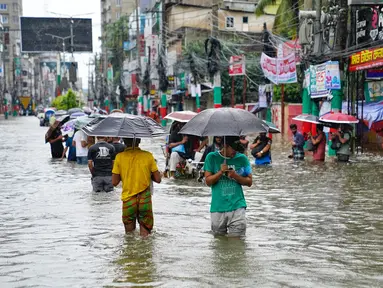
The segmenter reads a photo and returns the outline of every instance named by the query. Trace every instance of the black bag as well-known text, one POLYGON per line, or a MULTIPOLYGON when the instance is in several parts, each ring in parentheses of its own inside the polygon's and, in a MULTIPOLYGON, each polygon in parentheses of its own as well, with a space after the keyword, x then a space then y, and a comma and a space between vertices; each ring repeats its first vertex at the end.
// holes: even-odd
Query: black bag
POLYGON ((315 151, 316 147, 316 145, 314 145, 311 139, 308 139, 306 143, 306 147, 307 151, 315 151))
POLYGON ((338 150, 341 146, 341 142, 340 142, 338 137, 334 137, 336 138, 332 139, 331 149, 336 150, 338 150))
POLYGON ((257 153, 258 153, 264 149, 267 145, 267 142, 261 142, 259 145, 252 149, 251 153, 254 158, 258 158, 257 153))

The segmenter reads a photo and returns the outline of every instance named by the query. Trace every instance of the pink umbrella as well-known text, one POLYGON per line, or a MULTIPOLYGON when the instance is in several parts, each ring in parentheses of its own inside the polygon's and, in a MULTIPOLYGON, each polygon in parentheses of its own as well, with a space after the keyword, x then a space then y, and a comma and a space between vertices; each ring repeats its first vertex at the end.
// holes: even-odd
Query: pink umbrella
POLYGON ((165 116, 164 119, 172 120, 185 123, 189 121, 195 116, 197 115, 197 113, 190 111, 175 111, 177 112, 173 112, 165 116))
POLYGON ((354 124, 359 123, 359 120, 353 116, 337 112, 332 112, 327 114, 326 114, 321 117, 320 117, 319 121, 322 122, 330 123, 345 124, 354 124))

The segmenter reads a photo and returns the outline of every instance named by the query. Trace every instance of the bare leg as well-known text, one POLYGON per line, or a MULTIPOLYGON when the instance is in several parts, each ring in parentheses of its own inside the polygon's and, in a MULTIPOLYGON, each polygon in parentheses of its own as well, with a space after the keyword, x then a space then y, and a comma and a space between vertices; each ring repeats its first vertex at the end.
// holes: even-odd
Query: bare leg
POLYGON ((140 236, 144 238, 146 238, 150 235, 150 231, 146 229, 146 227, 145 226, 140 224, 140 236))
POLYGON ((134 222, 135 223, 125 224, 124 225, 125 229, 125 233, 128 234, 132 232, 136 229, 136 223, 134 222))

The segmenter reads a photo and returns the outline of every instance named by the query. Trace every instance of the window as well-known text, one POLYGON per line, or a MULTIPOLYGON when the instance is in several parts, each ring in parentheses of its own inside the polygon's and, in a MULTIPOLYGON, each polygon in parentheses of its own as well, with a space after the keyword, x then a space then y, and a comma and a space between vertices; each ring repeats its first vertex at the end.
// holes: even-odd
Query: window
POLYGON ((121 6, 121 0, 116 0, 116 6, 121 6))
POLYGON ((24 70, 22 70, 22 76, 28 76, 28 71, 24 70))
POLYGON ((13 3, 13 10, 14 12, 18 12, 19 11, 18 4, 19 3, 13 3))
POLYGON ((28 83, 27 82, 23 82, 23 88, 27 88, 28 87, 28 83))
POLYGON ((12 16, 12 20, 13 24, 18 24, 19 22, 19 17, 17 16, 12 16))
POLYGON ((9 22, 8 16, 3 15, 2 18, 2 23, 4 24, 8 24, 9 22))
POLYGON ((117 20, 120 19, 121 13, 120 12, 116 12, 116 18, 117 20))
POLYGON ((226 17, 226 28, 234 28, 234 17, 233 17, 229 16, 231 17, 226 17))
POLYGON ((243 24, 248 24, 248 18, 249 17, 245 16, 243 18, 243 24))
POLYGON ((6 4, 0 4, 0 10, 5 11, 8 9, 8 5, 6 4))

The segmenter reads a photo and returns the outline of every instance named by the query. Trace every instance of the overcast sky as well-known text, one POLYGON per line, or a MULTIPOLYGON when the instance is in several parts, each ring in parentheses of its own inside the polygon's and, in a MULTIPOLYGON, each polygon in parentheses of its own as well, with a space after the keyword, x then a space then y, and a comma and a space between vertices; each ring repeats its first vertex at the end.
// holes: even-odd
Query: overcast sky
MULTIPOLYGON (((38 17, 69 17, 71 16, 81 18, 92 18, 93 32, 92 30, 93 38, 93 53, 100 51, 100 43, 97 38, 101 35, 101 25, 100 4, 100 0, 23 0, 23 16, 38 17), (67 15, 57 15, 52 13, 63 14, 67 15), (84 14, 90 14, 88 15, 82 15, 84 14)), ((82 54, 74 54, 76 60, 79 64, 79 77, 82 77, 83 88, 87 88, 88 84, 88 68, 87 64, 91 56, 90 52, 82 54)))

